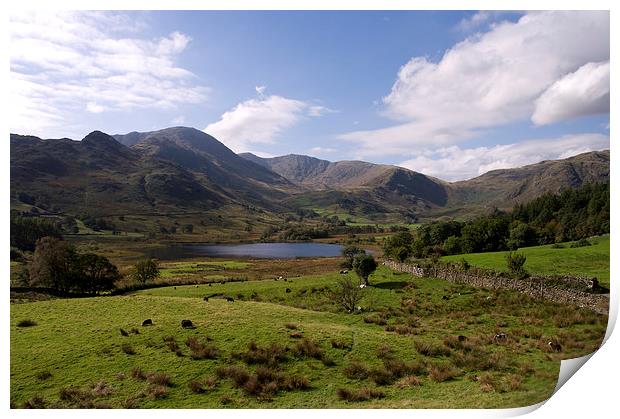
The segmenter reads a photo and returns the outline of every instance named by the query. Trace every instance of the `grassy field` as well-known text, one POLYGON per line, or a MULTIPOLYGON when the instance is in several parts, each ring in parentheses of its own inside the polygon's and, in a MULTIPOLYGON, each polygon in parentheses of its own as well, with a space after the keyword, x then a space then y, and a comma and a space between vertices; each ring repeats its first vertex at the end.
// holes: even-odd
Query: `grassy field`
MULTIPOLYGON (((546 399, 555 387, 560 360, 583 355, 596 350, 606 330, 606 318, 582 309, 535 301, 511 292, 492 292, 425 278, 415 278, 380 267, 371 278, 372 287, 362 289, 361 314, 346 314, 328 297, 337 279, 344 276, 337 273, 306 274, 283 281, 269 280, 156 288, 124 296, 77 299, 59 299, 11 305, 11 402, 13 406, 186 408, 247 407, 391 407, 395 408, 468 407, 511 407, 529 405, 546 399), (191 319, 195 329, 181 329, 182 319, 191 319), (549 341, 561 344, 560 351, 550 350, 549 341), (142 327, 141 322, 150 317, 154 325, 142 327), (498 332, 506 333, 506 339, 493 339, 498 332)), ((168 269, 188 269, 182 264, 168 269)))
MULTIPOLYGON (((591 246, 571 248, 571 243, 562 243, 563 248, 555 248, 550 245, 539 246, 519 249, 518 252, 523 254, 527 257, 525 268, 529 273, 544 274, 567 274, 574 275, 579 274, 597 278, 602 285, 609 287, 610 283, 610 236, 605 236, 589 238, 591 246)), ((506 263, 505 256, 507 252, 490 252, 488 253, 481 253, 447 256, 441 259, 445 261, 458 261, 464 258, 472 265, 501 271, 506 270, 506 263)))

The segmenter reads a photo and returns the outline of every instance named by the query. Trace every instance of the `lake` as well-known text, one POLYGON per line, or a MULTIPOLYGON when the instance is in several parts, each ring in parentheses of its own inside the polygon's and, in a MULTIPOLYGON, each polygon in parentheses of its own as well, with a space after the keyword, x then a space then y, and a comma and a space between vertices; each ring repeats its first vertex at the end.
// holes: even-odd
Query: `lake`
POLYGON ((164 260, 170 260, 186 258, 191 258, 203 256, 208 257, 239 257, 273 259, 285 259, 303 257, 331 257, 340 256, 342 245, 319 243, 305 242, 303 243, 263 243, 241 244, 225 244, 221 245, 213 244, 181 244, 147 250, 148 257, 164 260))

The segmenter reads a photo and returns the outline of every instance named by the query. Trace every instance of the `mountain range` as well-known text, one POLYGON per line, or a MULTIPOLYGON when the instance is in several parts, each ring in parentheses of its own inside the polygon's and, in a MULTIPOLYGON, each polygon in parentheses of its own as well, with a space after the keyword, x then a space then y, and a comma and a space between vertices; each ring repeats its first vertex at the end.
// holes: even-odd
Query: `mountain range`
POLYGON ((150 132, 136 132, 112 136, 95 130, 79 142, 68 139, 48 139, 12 134, 10 140, 12 209, 27 204, 62 213, 98 216, 206 212, 233 206, 277 215, 290 213, 300 208, 308 208, 401 221, 448 216, 470 216, 494 207, 508 208, 516 203, 529 200, 545 192, 553 192, 591 182, 609 180, 610 154, 608 150, 585 153, 564 160, 548 161, 513 169, 494 170, 467 181, 448 182, 400 167, 357 161, 332 162, 302 155, 289 155, 264 159, 250 153, 236 154, 212 136, 194 128, 174 127, 150 132))

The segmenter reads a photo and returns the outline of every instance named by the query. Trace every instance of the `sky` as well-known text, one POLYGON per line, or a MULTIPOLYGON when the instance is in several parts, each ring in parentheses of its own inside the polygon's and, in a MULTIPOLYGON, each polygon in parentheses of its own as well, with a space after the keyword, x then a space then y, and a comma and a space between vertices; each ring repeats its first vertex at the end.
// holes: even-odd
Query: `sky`
POLYGON ((512 12, 458 11, 247 11, 213 11, 91 12, 49 11, 14 13, 9 20, 11 132, 49 138, 67 137, 78 140, 94 130, 115 134, 185 125, 206 131, 236 152, 248 151, 267 157, 292 153, 309 155, 332 161, 351 159, 397 165, 450 181, 468 179, 494 169, 507 168, 609 148, 610 46, 609 11, 512 12))

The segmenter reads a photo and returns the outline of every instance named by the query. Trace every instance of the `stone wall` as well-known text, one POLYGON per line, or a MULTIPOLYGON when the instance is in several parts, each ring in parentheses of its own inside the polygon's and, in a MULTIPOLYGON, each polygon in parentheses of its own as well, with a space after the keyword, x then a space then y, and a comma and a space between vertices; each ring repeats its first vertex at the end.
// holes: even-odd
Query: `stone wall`
POLYGON ((480 269, 474 268, 464 271, 452 265, 440 265, 425 267, 419 265, 394 262, 389 260, 384 262, 386 266, 395 271, 408 273, 418 277, 434 277, 461 284, 491 289, 505 289, 514 290, 533 297, 564 304, 569 304, 590 309, 601 314, 607 314, 609 305, 609 294, 600 294, 601 290, 596 279, 582 277, 560 276, 532 276, 526 279, 517 279, 509 278, 499 273, 493 273, 480 269))

